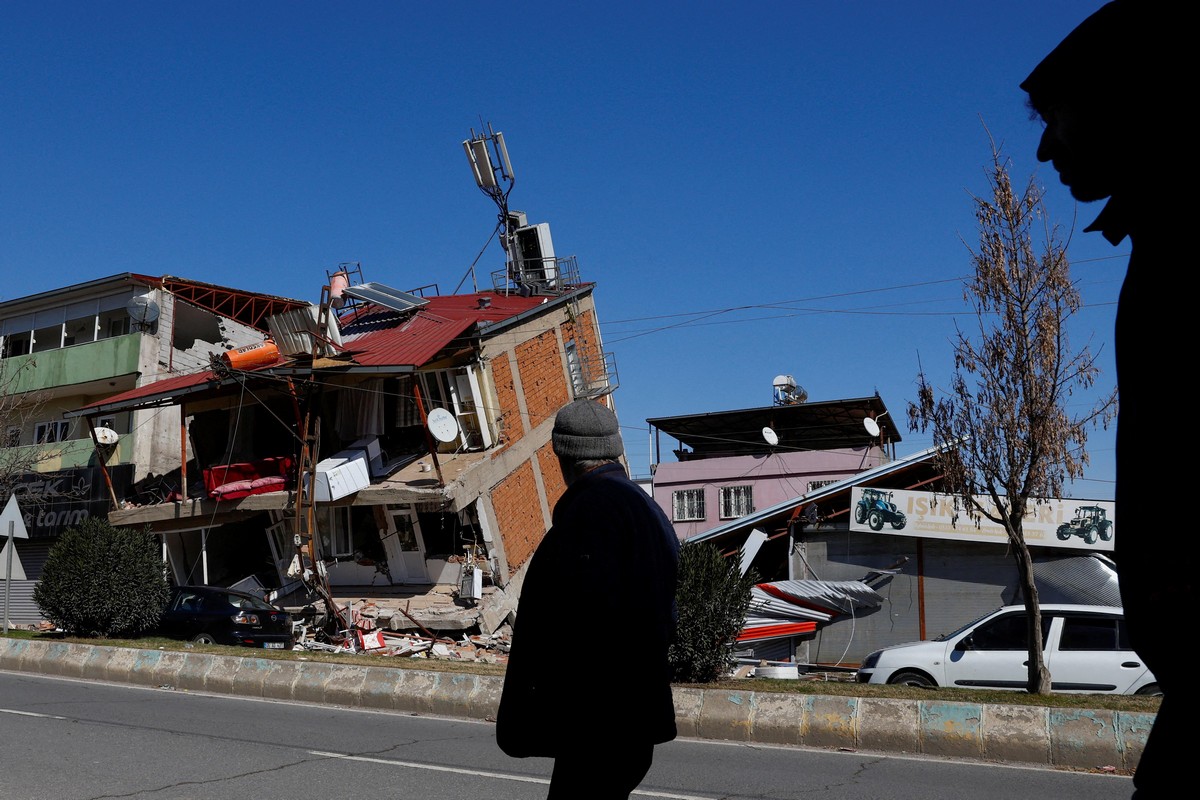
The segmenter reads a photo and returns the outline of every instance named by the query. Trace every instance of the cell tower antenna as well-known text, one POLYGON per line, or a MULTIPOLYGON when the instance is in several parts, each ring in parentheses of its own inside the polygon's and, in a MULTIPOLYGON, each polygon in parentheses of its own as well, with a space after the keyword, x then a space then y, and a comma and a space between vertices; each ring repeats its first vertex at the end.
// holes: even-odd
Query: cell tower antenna
POLYGON ((500 242, 506 254, 511 270, 514 261, 511 257, 513 228, 508 209, 508 197, 514 185, 515 180, 503 133, 494 130, 490 122, 485 124, 481 122, 482 130, 477 133, 473 127, 470 131, 470 138, 462 141, 476 184, 498 207, 498 229, 501 233, 500 242))

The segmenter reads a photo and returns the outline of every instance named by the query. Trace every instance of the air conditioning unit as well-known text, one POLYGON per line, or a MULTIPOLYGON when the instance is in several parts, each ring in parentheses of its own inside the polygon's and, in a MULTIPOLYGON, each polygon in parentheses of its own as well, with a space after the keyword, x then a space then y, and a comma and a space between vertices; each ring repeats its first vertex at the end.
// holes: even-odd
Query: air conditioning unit
POLYGON ((557 266, 549 223, 538 223, 515 229, 514 233, 512 257, 515 265, 516 278, 519 283, 540 287, 553 288, 557 283, 557 266))

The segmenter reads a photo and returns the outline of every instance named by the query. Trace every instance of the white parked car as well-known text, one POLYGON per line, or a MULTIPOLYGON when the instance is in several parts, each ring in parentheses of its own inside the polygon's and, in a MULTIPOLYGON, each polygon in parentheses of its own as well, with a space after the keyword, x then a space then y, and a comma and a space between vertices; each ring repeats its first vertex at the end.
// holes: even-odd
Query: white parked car
MULTIPOLYGON (((1024 690, 1027 685, 1028 656, 1025 607, 1021 604, 1003 607, 935 640, 896 645, 868 654, 857 672, 859 683, 972 688, 1024 690)), ((1123 611, 1120 607, 1059 604, 1041 604, 1045 663, 1051 674, 1053 692, 1161 695, 1156 679, 1129 644, 1123 611)))

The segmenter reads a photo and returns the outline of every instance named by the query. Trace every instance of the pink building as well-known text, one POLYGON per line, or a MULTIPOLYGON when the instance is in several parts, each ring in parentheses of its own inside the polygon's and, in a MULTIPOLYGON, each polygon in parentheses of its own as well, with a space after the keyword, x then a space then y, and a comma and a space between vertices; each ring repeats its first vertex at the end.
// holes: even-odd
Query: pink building
POLYGON ((737 518, 808 493, 819 488, 894 460, 894 445, 902 438, 880 396, 819 402, 802 402, 794 393, 776 392, 776 404, 766 407, 647 419, 655 442, 652 495, 672 520, 681 541, 737 518), (665 462, 662 456, 663 436, 676 441, 665 462))

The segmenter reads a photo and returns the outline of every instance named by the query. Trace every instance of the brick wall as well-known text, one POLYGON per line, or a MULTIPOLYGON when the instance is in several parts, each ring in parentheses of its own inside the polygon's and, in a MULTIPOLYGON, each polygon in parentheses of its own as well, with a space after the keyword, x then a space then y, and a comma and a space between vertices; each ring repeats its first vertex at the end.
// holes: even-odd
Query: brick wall
POLYGON ((604 366, 594 312, 590 309, 580 313, 574 323, 566 323, 563 327, 564 340, 575 340, 577 355, 583 363, 587 364, 590 371, 585 377, 587 381, 594 382, 602 378, 604 366))
POLYGON ((516 572, 529 558, 546 531, 535 479, 532 462, 526 461, 492 489, 492 505, 504 545, 510 576, 516 572))
POLYGON ((525 434, 525 427, 521 416, 513 374, 507 353, 502 353, 490 361, 492 379, 496 394, 501 422, 502 443, 510 444, 520 439, 525 434))
POLYGON ((564 372, 563 358, 560 353, 558 341, 554 331, 547 331, 516 346, 517 364, 529 417, 527 424, 531 430, 549 419, 571 399, 564 372))
POLYGON ((552 442, 547 442, 537 451, 537 459, 548 506, 552 510, 554 506, 565 490, 566 486, 558 460, 552 449, 552 442))

